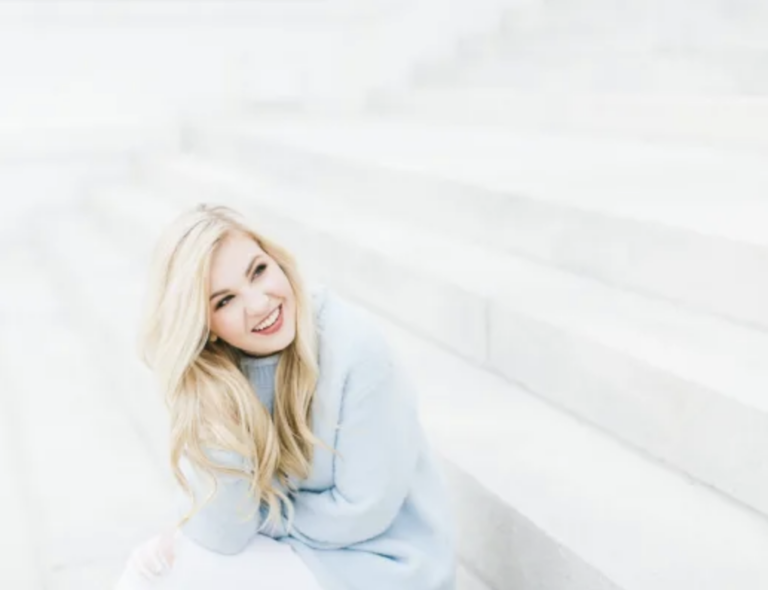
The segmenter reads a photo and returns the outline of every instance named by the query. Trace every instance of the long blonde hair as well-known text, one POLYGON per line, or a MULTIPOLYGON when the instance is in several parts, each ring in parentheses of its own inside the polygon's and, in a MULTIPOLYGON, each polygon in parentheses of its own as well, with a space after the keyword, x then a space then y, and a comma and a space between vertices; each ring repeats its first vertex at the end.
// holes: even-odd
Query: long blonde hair
POLYGON ((314 445, 318 442, 311 429, 311 409, 318 377, 317 336, 311 300, 293 256, 285 249, 256 231, 241 215, 228 207, 200 205, 181 215, 165 230, 156 247, 152 261, 140 345, 140 355, 158 378, 170 416, 170 460, 175 478, 193 501, 193 509, 179 524, 186 522, 200 508, 179 465, 182 455, 212 478, 216 493, 214 471, 248 478, 251 493, 270 508, 265 522, 279 520, 281 501, 292 516, 290 499, 274 483, 274 477, 288 490, 294 489, 292 478, 303 479, 309 475, 314 445), (296 303, 296 335, 294 341, 281 353, 276 371, 274 420, 258 399, 239 365, 241 352, 219 339, 214 343, 209 340, 209 294, 208 279, 212 255, 218 244, 233 230, 251 236, 265 252, 279 264, 292 286, 296 303), (254 469, 243 470, 215 463, 206 453, 207 448, 231 451, 245 458, 254 469))

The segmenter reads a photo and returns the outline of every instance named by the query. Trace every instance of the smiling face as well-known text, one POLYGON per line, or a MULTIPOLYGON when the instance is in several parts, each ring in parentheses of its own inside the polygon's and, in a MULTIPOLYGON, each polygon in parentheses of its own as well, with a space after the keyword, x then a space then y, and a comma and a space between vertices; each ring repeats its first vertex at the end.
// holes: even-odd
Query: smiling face
POLYGON ((213 252, 209 277, 209 309, 211 333, 236 348, 252 356, 266 356, 283 350, 293 342, 296 334, 296 304, 293 290, 288 278, 280 267, 258 244, 251 236, 237 232, 232 232, 226 236, 213 252))

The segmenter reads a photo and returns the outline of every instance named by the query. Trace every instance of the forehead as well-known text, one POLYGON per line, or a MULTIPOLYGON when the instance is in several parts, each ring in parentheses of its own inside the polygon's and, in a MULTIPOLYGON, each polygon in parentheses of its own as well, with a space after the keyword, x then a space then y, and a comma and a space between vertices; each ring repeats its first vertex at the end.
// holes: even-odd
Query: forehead
MULTIPOLYGON (((212 255, 210 273, 210 282, 214 290, 220 282, 224 283, 242 278, 253 257, 264 252, 252 237, 238 232, 234 232, 227 235, 217 246, 212 255)), ((221 287, 226 287, 222 283, 221 287)))

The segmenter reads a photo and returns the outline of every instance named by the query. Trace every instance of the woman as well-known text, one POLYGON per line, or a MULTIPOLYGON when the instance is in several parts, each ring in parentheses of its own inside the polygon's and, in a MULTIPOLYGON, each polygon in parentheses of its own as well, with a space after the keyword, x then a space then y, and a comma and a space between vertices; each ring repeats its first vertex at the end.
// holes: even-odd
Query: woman
POLYGON ((454 587, 453 535, 445 488, 420 426, 411 385, 377 326, 358 308, 322 285, 308 291, 289 252, 255 231, 230 208, 201 206, 177 218, 161 239, 153 261, 142 354, 161 382, 171 420, 171 461, 176 478, 189 497, 180 524, 136 549, 117 587, 132 590, 150 588, 198 590, 217 584, 232 590, 277 588, 339 590, 365 589, 448 590, 454 587))

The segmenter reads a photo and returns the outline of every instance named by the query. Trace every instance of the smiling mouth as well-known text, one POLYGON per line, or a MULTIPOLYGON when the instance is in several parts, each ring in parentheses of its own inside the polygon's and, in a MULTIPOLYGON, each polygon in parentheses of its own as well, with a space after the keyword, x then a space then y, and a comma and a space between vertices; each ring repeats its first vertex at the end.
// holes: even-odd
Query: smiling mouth
MULTIPOLYGON (((269 320, 266 325, 260 328, 255 327, 250 331, 253 333, 260 333, 273 331, 281 325, 283 313, 283 306, 282 304, 267 316, 267 320, 269 320)), ((263 322, 258 325, 260 326, 265 323, 263 322)))

